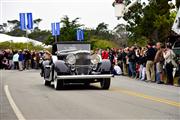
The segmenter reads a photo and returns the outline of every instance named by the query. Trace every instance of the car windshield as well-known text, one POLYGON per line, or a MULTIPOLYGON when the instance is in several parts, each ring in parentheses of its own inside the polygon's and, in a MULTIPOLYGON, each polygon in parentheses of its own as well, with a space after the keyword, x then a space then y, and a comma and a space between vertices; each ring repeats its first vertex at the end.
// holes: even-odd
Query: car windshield
POLYGON ((85 50, 90 51, 90 44, 58 44, 57 46, 57 50, 60 52, 70 52, 80 50, 85 50))

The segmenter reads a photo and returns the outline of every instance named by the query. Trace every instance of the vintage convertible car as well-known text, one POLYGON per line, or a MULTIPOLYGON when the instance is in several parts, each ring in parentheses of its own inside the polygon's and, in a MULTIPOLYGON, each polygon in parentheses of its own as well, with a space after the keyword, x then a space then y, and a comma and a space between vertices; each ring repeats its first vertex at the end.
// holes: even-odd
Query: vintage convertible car
POLYGON ((111 62, 108 60, 102 60, 100 55, 95 54, 91 55, 91 50, 90 52, 91 47, 89 43, 79 42, 60 42, 62 43, 57 43, 53 45, 52 50, 52 61, 43 61, 43 65, 44 75, 43 74, 44 79, 44 83, 46 86, 51 85, 51 82, 54 82, 54 87, 56 90, 63 89, 65 84, 66 85, 70 85, 74 83, 83 83, 84 85, 88 85, 91 83, 100 82, 101 88, 107 90, 110 88, 111 78, 113 76, 110 72, 111 66, 111 62))

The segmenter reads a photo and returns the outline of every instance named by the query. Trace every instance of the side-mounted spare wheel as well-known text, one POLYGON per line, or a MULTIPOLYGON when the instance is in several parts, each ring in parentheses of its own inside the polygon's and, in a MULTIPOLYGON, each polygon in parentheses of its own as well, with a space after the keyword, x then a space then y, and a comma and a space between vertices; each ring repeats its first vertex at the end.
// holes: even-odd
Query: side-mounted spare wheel
POLYGON ((45 77, 45 73, 44 76, 44 85, 46 86, 50 86, 51 85, 51 81, 48 81, 45 77))
POLYGON ((100 80, 100 84, 102 89, 107 90, 110 88, 111 80, 111 78, 104 78, 100 80))
POLYGON ((54 77, 54 71, 50 71, 49 75, 49 79, 48 77, 47 79, 44 73, 44 85, 46 86, 50 86, 51 85, 51 81, 53 81, 54 77))

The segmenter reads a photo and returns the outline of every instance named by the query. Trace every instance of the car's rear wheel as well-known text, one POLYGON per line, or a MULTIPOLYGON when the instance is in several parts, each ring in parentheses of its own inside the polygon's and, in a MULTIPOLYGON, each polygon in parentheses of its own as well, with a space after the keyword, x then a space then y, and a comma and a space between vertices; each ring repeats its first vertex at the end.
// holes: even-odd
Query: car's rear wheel
POLYGON ((110 88, 111 80, 110 78, 103 78, 100 82, 101 88, 104 90, 108 90, 110 88))
POLYGON ((63 80, 59 80, 57 77, 57 73, 55 71, 54 74, 55 72, 54 77, 54 89, 57 90, 62 90, 64 87, 64 81, 63 80))

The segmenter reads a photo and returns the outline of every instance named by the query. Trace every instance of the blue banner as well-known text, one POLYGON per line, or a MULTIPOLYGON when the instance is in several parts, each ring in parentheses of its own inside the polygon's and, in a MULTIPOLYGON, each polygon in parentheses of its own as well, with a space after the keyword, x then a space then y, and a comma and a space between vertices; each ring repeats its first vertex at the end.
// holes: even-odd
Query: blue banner
POLYGON ((84 30, 81 30, 80 34, 82 42, 84 39, 84 30))
POLYGON ((77 33, 77 39, 79 42, 80 39, 80 35, 79 37, 80 34, 79 33, 80 31, 78 29, 76 35, 77 33))
POLYGON ((51 23, 51 26, 52 36, 59 36, 60 34, 60 23, 51 23))
POLYGON ((51 23, 51 26, 52 36, 56 36, 55 23, 51 23))
POLYGON ((20 29, 22 30, 26 30, 26 26, 25 13, 21 13, 19 14, 20 20, 20 29))
POLYGON ((27 28, 30 30, 34 29, 33 28, 33 20, 32 13, 27 13, 27 22, 28 20, 27 28))
POLYGON ((60 23, 56 23, 56 35, 58 35, 59 37, 60 33, 60 23))
POLYGON ((84 39, 84 30, 78 29, 77 32, 77 40, 79 41, 83 41, 84 39))

